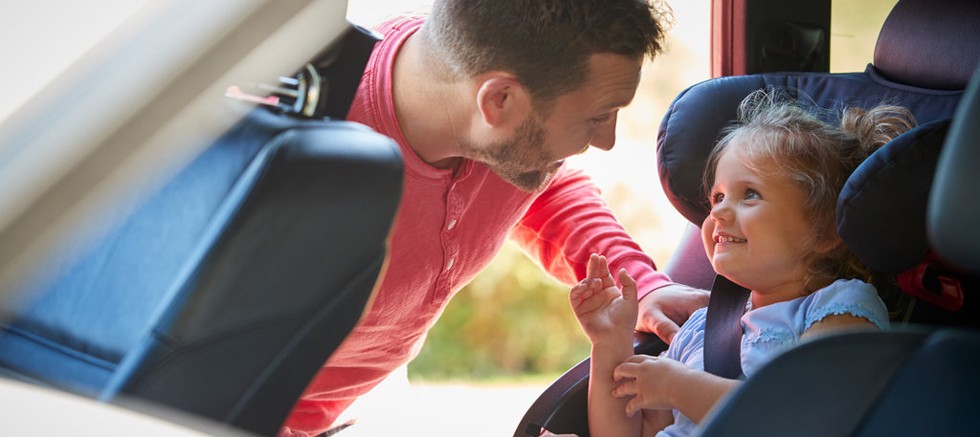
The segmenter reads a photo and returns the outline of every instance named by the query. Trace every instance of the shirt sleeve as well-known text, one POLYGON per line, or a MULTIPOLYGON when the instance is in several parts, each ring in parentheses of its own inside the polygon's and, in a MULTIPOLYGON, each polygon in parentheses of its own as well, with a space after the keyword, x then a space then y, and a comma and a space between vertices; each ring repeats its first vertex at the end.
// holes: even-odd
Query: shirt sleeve
POLYGON ((846 314, 866 319, 881 329, 887 328, 889 323, 887 308, 872 285, 856 279, 850 280, 839 280, 824 288, 808 296, 805 313, 804 330, 808 329, 815 323, 828 316, 846 314))
POLYGON ((657 288, 671 284, 669 278, 657 270, 653 261, 627 233, 600 196, 600 191, 583 172, 563 166, 552 182, 533 203, 512 232, 511 237, 548 272, 557 279, 567 284, 573 284, 584 278, 589 257, 593 252, 603 255, 608 259, 611 271, 615 274, 623 267, 637 281, 640 298, 657 288))
POLYGON ((689 318, 680 328, 669 346, 660 356, 665 358, 669 358, 682 363, 691 368, 700 370, 704 368, 703 363, 704 335, 704 326, 706 322, 706 314, 707 308, 703 307, 695 311, 689 318))

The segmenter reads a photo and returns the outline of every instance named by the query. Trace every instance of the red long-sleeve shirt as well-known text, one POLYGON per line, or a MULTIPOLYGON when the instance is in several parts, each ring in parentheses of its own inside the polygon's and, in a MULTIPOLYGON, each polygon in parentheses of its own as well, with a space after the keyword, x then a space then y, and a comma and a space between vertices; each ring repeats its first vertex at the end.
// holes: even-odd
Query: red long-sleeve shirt
POLYGON ((526 193, 507 183, 483 164, 465 159, 457 171, 437 169, 422 161, 409 146, 396 119, 392 94, 392 73, 395 56, 402 44, 423 23, 421 18, 404 18, 387 22, 379 28, 386 38, 377 44, 369 61, 348 117, 396 140, 402 149, 405 169, 402 200, 392 233, 388 266, 370 309, 310 384, 285 425, 312 435, 323 431, 357 397, 370 390, 395 369, 417 356, 427 331, 434 325, 450 298, 489 263, 510 235, 553 276, 569 285, 583 278, 590 253, 605 254, 613 272, 625 267, 638 282, 641 296, 670 282, 666 276, 656 271, 653 263, 625 231, 599 196, 599 191, 583 173, 562 168, 548 187, 539 193, 526 193))

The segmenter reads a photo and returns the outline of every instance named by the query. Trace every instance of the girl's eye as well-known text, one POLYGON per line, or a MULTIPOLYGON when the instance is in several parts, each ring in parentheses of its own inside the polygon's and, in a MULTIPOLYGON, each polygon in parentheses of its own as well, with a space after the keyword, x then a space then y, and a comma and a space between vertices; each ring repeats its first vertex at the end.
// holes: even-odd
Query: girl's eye
POLYGON ((747 189, 744 197, 745 197, 746 200, 755 200, 760 199, 763 197, 756 190, 752 189, 747 189))
POLYGON ((719 192, 715 192, 717 193, 712 193, 709 198, 710 204, 712 207, 716 205, 724 200, 724 194, 723 194, 719 192))

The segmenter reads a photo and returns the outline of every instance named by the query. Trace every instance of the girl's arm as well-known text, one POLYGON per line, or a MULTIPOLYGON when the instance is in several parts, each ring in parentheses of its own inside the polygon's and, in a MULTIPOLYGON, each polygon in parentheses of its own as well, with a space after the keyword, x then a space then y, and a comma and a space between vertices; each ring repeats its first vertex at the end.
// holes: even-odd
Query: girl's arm
MULTIPOLYGON (((699 423, 720 398, 742 382, 723 378, 706 372, 683 367, 684 375, 669 383, 669 395, 674 406, 694 422, 699 423)), ((846 314, 828 316, 815 323, 801 335, 801 340, 807 340, 820 336, 848 330, 875 329, 875 325, 864 318, 846 314)))
POLYGON ((613 378, 613 370, 622 362, 633 354, 632 338, 629 342, 617 344, 598 344, 592 346, 588 401, 588 414, 590 435, 594 437, 606 437, 613 436, 636 437, 640 436, 642 414, 626 415, 627 399, 613 397, 613 391, 617 385, 613 378))
POLYGON ((810 326, 800 337, 801 341, 808 340, 822 336, 839 332, 854 330, 877 329, 876 325, 865 318, 847 314, 842 314, 838 315, 831 315, 824 318, 810 326))
POLYGON ((646 409, 641 411, 643 415, 642 430, 642 436, 652 436, 663 430, 674 422, 674 418, 672 410, 650 410, 646 409))
POLYGON ((613 378, 613 369, 624 360, 633 354, 633 333, 637 312, 637 293, 636 282, 623 269, 619 273, 622 291, 617 288, 604 257, 592 253, 587 266, 587 278, 571 289, 569 297, 571 305, 579 322, 592 344, 588 405, 588 411, 590 434, 595 437, 613 436, 620 437, 640 436, 641 426, 641 415, 626 416, 625 410, 626 401, 612 397, 612 392, 616 384, 613 378))
POLYGON ((711 409, 715 406, 720 399, 741 383, 741 381, 723 378, 710 373, 685 367, 685 376, 674 382, 669 395, 676 408, 695 423, 700 423, 711 409))
MULTIPOLYGON (((629 359, 616 369, 616 378, 624 382, 614 391, 617 396, 633 396, 627 407, 630 412, 643 408, 654 409, 675 408, 696 423, 700 422, 720 399, 742 382, 723 378, 703 371, 692 369, 678 362, 664 358, 636 356, 629 359)), ((845 314, 828 316, 815 323, 801 335, 801 339, 810 339, 820 336, 847 330, 876 328, 874 324, 864 318, 845 314)))
POLYGON ((614 390, 614 396, 629 399, 627 406, 627 413, 632 414, 643 409, 662 410, 676 409, 696 423, 700 422, 717 401, 740 383, 740 381, 722 378, 704 371, 692 369, 683 364, 672 359, 637 355, 630 358, 614 369, 614 376, 620 385, 614 390))
MULTIPOLYGON (((666 358, 643 356, 633 356, 614 369, 614 375, 619 386, 613 391, 616 397, 628 399, 627 410, 629 414, 644 409, 648 412, 673 408, 678 410, 693 421, 699 423, 720 399, 742 382, 727 379, 699 370, 692 369, 676 361, 666 358)), ((847 314, 830 314, 812 324, 801 336, 803 340, 846 330, 873 329, 876 325, 865 318, 847 314)))

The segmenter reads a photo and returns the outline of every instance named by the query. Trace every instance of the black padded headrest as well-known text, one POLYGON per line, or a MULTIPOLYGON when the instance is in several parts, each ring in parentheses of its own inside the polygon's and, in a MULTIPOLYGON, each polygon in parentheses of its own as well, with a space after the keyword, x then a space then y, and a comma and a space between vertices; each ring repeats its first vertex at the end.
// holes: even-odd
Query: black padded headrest
POLYGON ((837 229, 841 237, 860 260, 873 271, 888 274, 897 274, 919 263, 930 250, 926 235, 926 210, 938 160, 949 125, 949 120, 942 120, 919 126, 901 135, 874 152, 853 173, 843 188, 837 202, 837 229))
POLYGON ((942 90, 964 90, 980 58, 980 0, 901 0, 895 6, 884 22, 876 44, 873 64, 879 74, 892 81, 912 86, 942 90))

